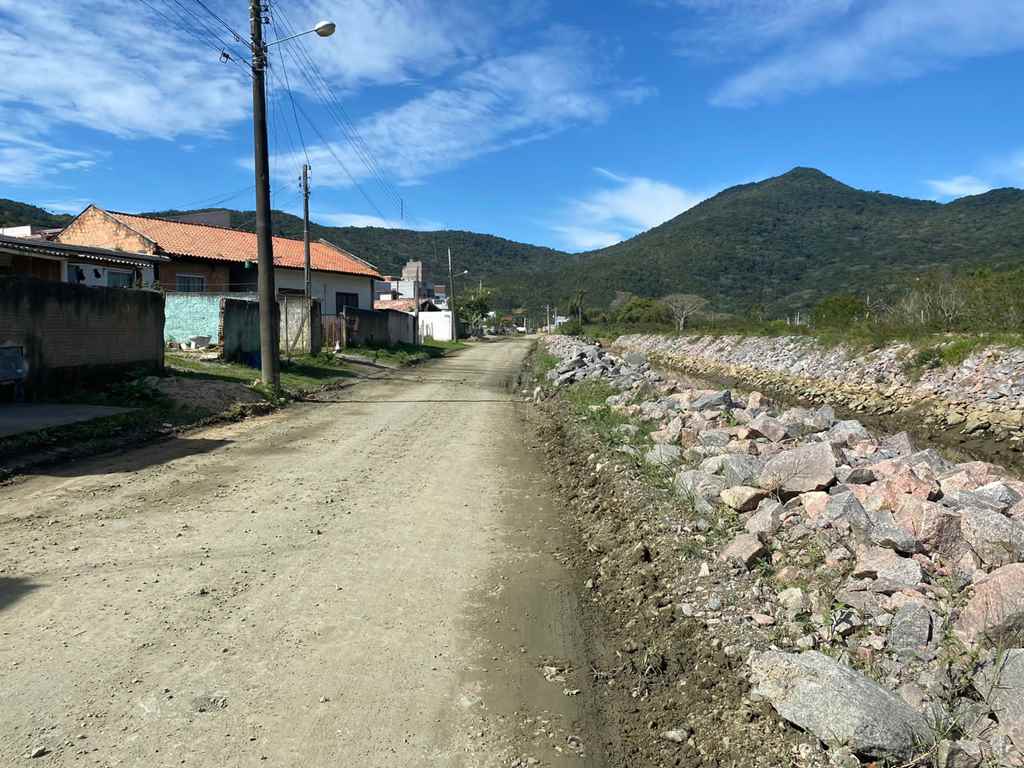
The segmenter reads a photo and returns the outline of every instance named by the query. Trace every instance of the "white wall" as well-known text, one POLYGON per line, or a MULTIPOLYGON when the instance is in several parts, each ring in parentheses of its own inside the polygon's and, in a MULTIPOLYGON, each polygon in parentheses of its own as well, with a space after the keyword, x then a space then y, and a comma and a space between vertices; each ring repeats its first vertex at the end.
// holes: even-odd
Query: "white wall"
MULTIPOLYGON (((359 308, 364 309, 373 309, 371 285, 372 281, 370 277, 350 275, 312 270, 311 275, 311 297, 321 299, 321 311, 323 315, 337 315, 335 292, 357 293, 359 297, 359 308)), ((300 269, 275 268, 275 284, 278 289, 283 288, 297 290, 304 290, 304 272, 300 269)))
POLYGON ((429 336, 438 341, 453 341, 452 311, 442 311, 440 312, 419 312, 419 332, 422 340, 429 336))

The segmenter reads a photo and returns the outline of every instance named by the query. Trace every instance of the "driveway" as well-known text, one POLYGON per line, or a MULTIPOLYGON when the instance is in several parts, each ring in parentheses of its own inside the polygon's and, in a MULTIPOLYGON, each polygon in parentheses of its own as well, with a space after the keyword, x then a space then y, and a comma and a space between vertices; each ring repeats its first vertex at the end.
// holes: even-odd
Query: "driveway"
POLYGON ((603 765, 602 739, 590 689, 586 631, 576 599, 583 579, 562 565, 571 535, 563 529, 544 471, 526 445, 521 396, 514 386, 528 341, 477 344, 457 356, 333 393, 322 402, 299 404, 273 415, 58 469, 0 487, 0 666, 4 699, 0 765, 67 766, 450 766, 603 765))

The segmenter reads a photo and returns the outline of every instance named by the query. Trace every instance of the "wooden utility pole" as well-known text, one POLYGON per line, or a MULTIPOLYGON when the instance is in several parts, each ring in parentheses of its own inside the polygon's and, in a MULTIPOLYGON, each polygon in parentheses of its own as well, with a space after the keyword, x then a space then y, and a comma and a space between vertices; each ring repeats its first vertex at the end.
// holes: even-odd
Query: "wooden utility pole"
POLYGON ((265 80, 265 71, 267 60, 267 48, 263 40, 263 13, 262 0, 250 0, 254 153, 256 190, 256 232, 258 263, 258 284, 261 357, 261 377, 263 384, 276 393, 280 387, 279 334, 270 215, 270 193, 265 80))
POLYGON ((304 278, 305 296, 308 301, 311 297, 311 266, 310 243, 309 220, 309 198, 310 194, 308 177, 310 169, 309 164, 304 164, 302 168, 303 219, 304 263, 304 278))

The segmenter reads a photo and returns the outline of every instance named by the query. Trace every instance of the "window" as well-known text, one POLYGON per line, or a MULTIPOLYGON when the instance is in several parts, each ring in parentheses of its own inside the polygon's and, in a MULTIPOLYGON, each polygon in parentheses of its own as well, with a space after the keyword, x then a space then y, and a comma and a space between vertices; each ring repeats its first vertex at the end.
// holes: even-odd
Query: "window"
POLYGON ((176 275, 176 290, 180 292, 185 292, 200 293, 205 291, 206 287, 206 278, 198 275, 182 274, 176 275))
POLYGON ((344 308, 346 307, 359 308, 359 297, 358 293, 340 292, 336 292, 336 313, 341 314, 344 308))
POLYGON ((133 288, 135 284, 134 275, 131 271, 107 269, 107 284, 109 287, 124 288, 133 288))

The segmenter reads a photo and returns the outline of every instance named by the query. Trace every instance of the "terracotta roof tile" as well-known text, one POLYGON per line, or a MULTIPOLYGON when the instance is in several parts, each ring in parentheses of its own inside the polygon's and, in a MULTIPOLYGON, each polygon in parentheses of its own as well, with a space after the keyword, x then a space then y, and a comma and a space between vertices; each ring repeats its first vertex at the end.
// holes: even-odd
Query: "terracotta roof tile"
MULTIPOLYGON (((187 223, 110 211, 108 214, 140 234, 156 242, 159 249, 167 254, 225 261, 257 261, 256 237, 254 233, 200 224, 187 223)), ((380 274, 373 266, 342 249, 319 241, 312 241, 311 246, 311 265, 314 270, 369 276, 380 279, 380 274)), ((304 268, 303 241, 274 236, 273 241, 274 265, 280 267, 304 268)))

